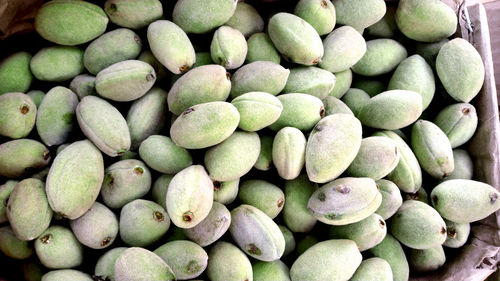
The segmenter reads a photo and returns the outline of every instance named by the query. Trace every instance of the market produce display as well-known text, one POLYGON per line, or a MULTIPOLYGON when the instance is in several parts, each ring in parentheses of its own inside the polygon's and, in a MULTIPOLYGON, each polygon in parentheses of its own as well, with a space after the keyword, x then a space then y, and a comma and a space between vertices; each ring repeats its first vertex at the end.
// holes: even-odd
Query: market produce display
POLYGON ((494 186, 474 180, 474 163, 466 147, 478 127, 478 114, 471 102, 480 92, 485 74, 482 58, 470 42, 456 37, 457 17, 453 9, 438 0, 402 0, 393 3, 380 0, 311 0, 289 1, 181 0, 167 5, 161 0, 109 0, 105 1, 49 0, 40 9, 35 18, 36 33, 48 43, 33 53, 20 50, 0 60, 0 252, 23 267, 12 275, 30 281, 165 281, 169 280, 264 281, 404 280, 441 268, 450 257, 448 253, 467 244, 472 223, 485 218, 500 209, 500 192, 494 186))

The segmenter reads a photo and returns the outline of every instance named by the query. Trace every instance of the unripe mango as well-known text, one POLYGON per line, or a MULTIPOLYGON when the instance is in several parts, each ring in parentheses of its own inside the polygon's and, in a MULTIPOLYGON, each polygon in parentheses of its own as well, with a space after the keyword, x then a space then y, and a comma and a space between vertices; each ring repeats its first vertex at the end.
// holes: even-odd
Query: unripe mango
POLYGON ((172 16, 173 17, 173 21, 187 33, 192 33, 199 34, 206 33, 215 28, 222 25, 232 17, 235 11, 238 2, 234 0, 217 0, 213 1, 197 0, 180 0, 175 4, 172 16))
POLYGON ((229 243, 221 241, 214 245, 209 252, 209 260, 206 272, 208 277, 213 281, 240 280, 253 280, 252 266, 247 256, 239 249, 235 246, 229 243))
POLYGON ((0 95, 0 135, 15 139, 26 137, 32 130, 34 126, 37 113, 37 107, 29 96, 22 93, 13 92, 11 93, 7 93, 0 95))
POLYGON ((363 57, 367 50, 367 46, 365 40, 361 34, 351 26, 346 25, 336 29, 327 36, 323 41, 325 52, 323 57, 319 64, 320 67, 331 72, 335 73, 347 70, 353 66, 363 57), (349 48, 345 48, 347 41, 350 46, 349 48))
POLYGON ((124 251, 118 258, 115 263, 114 276, 116 281, 136 280, 139 281, 153 280, 162 281, 175 281, 176 278, 171 268, 157 255, 152 252, 142 248, 133 247, 124 251))
POLYGON ((305 162, 306 140, 305 136, 299 129, 292 127, 283 127, 275 136, 272 148, 272 156, 274 165, 276 168, 280 177, 287 180, 291 180, 299 176, 305 162))
POLYGON ((186 237, 195 242, 200 246, 205 247, 217 241, 221 236, 225 234, 229 227, 231 223, 231 215, 228 209, 223 205, 217 202, 213 202, 212 207, 207 217, 197 225, 195 227, 183 230, 186 237))
POLYGON ((17 52, 7 57, 0 62, 0 95, 4 93, 11 92, 26 92, 29 88, 33 79, 30 69, 30 62, 32 58, 31 54, 24 52, 17 52))
POLYGON ((9 178, 15 178, 23 176, 47 166, 51 158, 49 150, 41 143, 37 141, 29 139, 19 139, 6 142, 0 145, 0 175, 9 178))
POLYGON ((366 52, 362 58, 352 67, 352 71, 358 74, 366 76, 375 76, 388 73, 395 69, 401 61, 403 61, 407 56, 407 52, 403 45, 392 39, 387 39, 375 39, 366 42, 367 48, 366 52))
POLYGON ((271 218, 273 219, 278 216, 282 209, 285 203, 285 197, 283 191, 278 187, 270 183, 263 180, 248 180, 241 183, 238 194, 238 198, 241 203, 253 206, 259 209, 271 218))
POLYGON ((104 9, 111 22, 112 22, 120 26, 126 27, 134 29, 139 29, 146 26, 152 22, 160 18, 163 14, 162 3, 158 0, 107 0, 104 4, 104 9))

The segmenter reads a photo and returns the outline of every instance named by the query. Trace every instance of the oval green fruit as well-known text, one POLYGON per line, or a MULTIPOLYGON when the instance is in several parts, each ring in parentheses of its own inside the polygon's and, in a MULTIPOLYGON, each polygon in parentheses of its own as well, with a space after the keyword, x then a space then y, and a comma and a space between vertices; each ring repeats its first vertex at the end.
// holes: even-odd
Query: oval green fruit
POLYGON ((240 31, 229 26, 220 26, 215 32, 210 47, 211 58, 216 63, 228 69, 236 69, 243 65, 247 54, 248 48, 245 38, 240 31))
POLYGON ((190 241, 180 240, 169 242, 161 246, 154 251, 154 253, 161 257, 170 267, 178 280, 185 280, 195 278, 202 274, 206 269, 208 261, 208 255, 204 249, 197 244, 190 241))
POLYGON ((83 62, 84 51, 78 47, 62 46, 51 46, 39 50, 33 57, 30 62, 30 67, 32 74, 39 80, 53 82, 62 82, 70 79, 82 73, 85 68, 83 62))
POLYGON ((442 246, 438 244, 438 246, 432 248, 421 250, 415 249, 411 249, 409 253, 409 264, 412 269, 417 272, 430 272, 436 270, 445 264, 446 260, 445 253, 442 246))
POLYGON ((386 220, 393 216, 403 203, 403 199, 400 191, 397 185, 390 181, 385 179, 381 179, 375 182, 379 188, 380 192, 382 195, 382 200, 381 204, 375 213, 379 214, 384 220, 386 220))
POLYGON ((333 90, 336 80, 335 75, 330 72, 320 68, 316 67, 297 67, 291 69, 287 82, 283 91, 285 93, 303 93, 312 95, 322 100, 333 90))
POLYGON ((339 72, 333 74, 336 76, 336 81, 335 85, 333 89, 329 94, 329 96, 331 96, 335 97, 339 99, 348 91, 351 85, 353 77, 351 69, 349 67, 349 69, 339 72))
POLYGON ((7 214, 6 213, 7 211, 6 206, 7 208, 7 203, 12 192, 15 186, 17 185, 18 181, 13 180, 9 180, 4 183, 4 184, 0 185, 0 223, 8 222, 7 214))
POLYGON ((234 13, 232 17, 224 24, 238 30, 247 38, 253 34, 264 30, 264 21, 256 9, 252 6, 244 2, 238 2, 234 13))
POLYGON ((162 173, 169 174, 174 174, 191 165, 192 163, 192 158, 189 152, 185 149, 176 145, 170 138, 160 135, 151 135, 142 142, 139 148, 139 155, 151 168, 162 173))
POLYGON ((157 255, 152 252, 142 248, 132 247, 124 251, 117 259, 115 264, 114 275, 115 281, 123 281, 130 280, 145 281, 149 280, 164 281, 175 281, 176 278, 171 268, 157 255))
POLYGON ((41 143, 37 141, 29 139, 19 139, 5 142, 0 145, 0 175, 9 178, 15 178, 24 176, 40 169, 44 168, 48 165, 51 158, 50 155, 50 151, 41 143))
POLYGON ((135 29, 140 29, 163 16, 163 8, 160 0, 107 0, 104 4, 104 10, 112 23, 125 27, 135 29))
POLYGON ((393 281, 393 276, 390 264, 386 260, 376 257, 372 257, 374 258, 365 259, 360 265, 350 280, 353 281, 393 281))
POLYGON ((95 76, 90 75, 86 74, 82 74, 77 76, 70 82, 69 88, 78 96, 79 100, 88 95, 97 95, 95 88, 95 76))
POLYGON ((299 129, 292 127, 284 127, 275 135, 272 148, 272 156, 274 165, 276 168, 280 177, 287 180, 291 180, 299 176, 305 162, 306 140, 305 136, 299 129))
POLYGON ((336 23, 336 12, 335 8, 330 1, 304 0, 300 0, 295 7, 294 14, 300 17, 306 21, 313 26, 320 36, 330 33, 333 29, 336 23))
POLYGON ((83 272, 77 270, 69 269, 62 269, 58 270, 54 270, 47 273, 43 275, 41 281, 62 281, 66 280, 81 281, 92 281, 93 279, 91 276, 83 272))
POLYGON ((392 39, 375 39, 366 42, 367 48, 366 52, 362 58, 352 67, 352 71, 358 74, 366 76, 375 76, 388 73, 395 69, 407 56, 407 52, 404 46, 392 39))
POLYGON ((37 109, 32 99, 28 95, 21 93, 14 92, 10 93, 7 93, 0 95, 0 135, 15 139, 26 137, 32 130, 35 125, 35 121, 37 113, 37 109))
POLYGON ((458 147, 464 144, 471 139, 475 132, 478 125, 478 118, 475 107, 473 105, 466 103, 456 103, 448 106, 441 110, 435 118, 434 122, 449 138, 452 148, 458 147))
POLYGON ((329 234, 330 238, 339 239, 348 239, 354 241, 358 247, 359 251, 364 251, 373 247, 381 243, 385 237, 387 232, 386 224, 383 218, 379 215, 374 213, 368 217, 358 222, 346 225, 338 226, 331 226, 329 234))
POLYGON ((57 226, 55 225, 50 227, 37 238, 34 244, 36 253, 41 263, 46 267, 50 269, 61 269, 79 266, 83 261, 83 247, 79 242, 70 229, 62 226, 57 226))
POLYGON ((248 131, 257 131, 262 129, 275 122, 279 117, 283 109, 283 106, 278 98, 270 94, 262 92, 250 92, 237 97, 230 102, 237 108, 240 115, 240 121, 238 127, 243 130, 248 131))
POLYGON ((285 186, 285 201, 286 203, 283 208, 283 219, 287 227, 294 232, 301 232, 306 233, 311 231, 316 224, 317 220, 310 212, 307 208, 308 201, 311 196, 318 188, 317 184, 310 182, 307 175, 303 174, 293 180, 286 181, 285 186))
POLYGON ((392 271, 393 279, 395 281, 407 281, 409 277, 409 265, 404 251, 402 247, 398 241, 391 235, 387 234, 383 241, 379 244, 373 248, 368 251, 376 257, 381 258, 388 262, 392 271))
POLYGON ((79 242, 88 247, 94 249, 102 249, 111 245, 114 241, 118 233, 119 227, 118 219, 114 213, 101 203, 95 202, 93 206, 82 216, 74 220, 70 221, 70 227, 79 242))
POLYGON ((284 89, 291 70, 285 68, 277 63, 266 61, 255 61, 257 62, 250 63, 243 66, 235 72, 231 78, 231 97, 233 98, 249 92, 265 92, 273 95, 277 95, 284 89))
POLYGON ((309 94, 293 93, 279 95, 278 98, 281 102, 283 106, 283 110, 279 118, 268 127, 274 131, 278 131, 285 127, 294 127, 303 131, 308 131, 313 128, 316 124, 325 115, 323 102, 318 98, 309 94))
POLYGON ((30 62, 32 58, 31 54, 24 52, 17 52, 3 59, 0 63, 0 95, 4 93, 11 92, 20 92, 25 93, 30 87, 31 83, 33 79, 33 76, 30 70, 30 62))
POLYGON ((107 251, 107 252, 100 256, 96 263, 94 274, 97 278, 108 279, 111 281, 115 281, 114 275, 114 271, 115 263, 118 258, 127 248, 125 247, 118 247, 107 251))
POLYGON ((33 255, 33 251, 32 246, 28 244, 28 241, 24 241, 17 238, 11 227, 5 226, 0 228, 0 251, 6 256, 13 259, 21 260, 26 259, 33 255))
POLYGON ((291 281, 290 276, 289 269, 285 263, 280 260, 270 262, 258 261, 252 263, 252 269, 254 277, 254 280, 269 281, 279 280, 282 281, 291 281))
POLYGON ((471 226, 470 228, 470 223, 457 223, 444 219, 446 224, 447 232, 447 236, 446 241, 442 245, 451 248, 458 248, 463 246, 467 242, 470 232, 471 226))
POLYGON ((337 14, 337 23, 345 25, 351 26, 358 30, 361 30, 370 26, 376 23, 383 17, 386 12, 386 6, 384 1, 380 0, 332 0, 333 4, 335 7, 337 14))
POLYGON ((187 33, 192 33, 199 34, 206 33, 215 28, 222 25, 232 17, 235 11, 238 2, 234 0, 217 0, 213 1, 197 0, 180 0, 175 4, 172 16, 174 22, 179 26, 187 33))
POLYGON ((248 48, 246 60, 249 63, 260 61, 270 61, 279 64, 281 60, 281 56, 280 55, 274 46, 269 36, 265 33, 256 33, 248 38, 247 43, 248 48))
POLYGON ((242 280, 253 280, 252 266, 247 256, 239 249, 235 246, 229 243, 221 241, 214 245, 209 252, 209 262, 206 271, 208 278, 213 281, 242 280))
POLYGON ((346 25, 336 29, 327 36, 323 41, 325 51, 324 55, 319 64, 320 67, 331 72, 337 73, 348 69, 353 66, 363 57, 367 50, 367 46, 365 40, 361 34, 351 26, 346 25), (346 44, 350 44, 350 48, 345 48, 346 44))
POLYGON ((215 242, 226 233, 231 223, 231 215, 228 209, 222 204, 214 201, 212 207, 207 217, 197 225, 195 227, 183 230, 186 237, 201 246, 205 247, 215 242))
POLYGON ((263 180, 258 180, 248 180, 241 183, 239 187, 238 198, 241 203, 253 206, 259 209, 271 218, 273 219, 277 217, 283 208, 285 201, 285 197, 283 192, 280 188, 275 185, 270 183, 263 180))

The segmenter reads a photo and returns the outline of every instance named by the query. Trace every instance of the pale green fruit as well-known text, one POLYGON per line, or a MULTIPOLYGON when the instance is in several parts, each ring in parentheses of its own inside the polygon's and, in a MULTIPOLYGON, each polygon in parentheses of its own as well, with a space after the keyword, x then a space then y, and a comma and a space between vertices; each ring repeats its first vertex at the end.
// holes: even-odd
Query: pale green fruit
POLYGON ((242 280, 253 280, 252 266, 247 256, 239 249, 235 246, 229 243, 220 241, 216 243, 211 249, 209 253, 209 260, 206 272, 209 279, 213 281, 242 280))
POLYGON ((70 226, 72 230, 79 242, 88 247, 94 249, 101 249, 110 246, 114 241, 118 233, 119 227, 118 220, 115 214, 104 205, 95 201, 93 206, 82 216, 74 220, 70 221, 70 226))
POLYGON ((60 226, 51 226, 36 239, 34 244, 36 253, 41 263, 46 267, 52 269, 61 269, 79 266, 83 261, 83 247, 79 242, 70 229, 60 226))
POLYGON ((115 281, 126 281, 130 280, 141 281, 149 281, 153 280, 158 281, 175 281, 176 278, 171 268, 157 255, 152 252, 142 248, 132 247, 124 251, 118 258, 115 264, 114 273, 115 281))
POLYGON ((197 244, 190 241, 179 240, 169 242, 157 248, 154 252, 166 262, 172 270, 177 280, 185 280, 195 278, 202 274, 206 269, 208 261, 208 255, 204 249, 197 244))
POLYGON ((187 229, 182 229, 187 238, 191 240, 201 246, 205 247, 215 242, 226 233, 231 223, 231 215, 228 209, 223 205, 217 202, 214 202, 210 211, 207 217, 197 225, 195 227, 187 229))

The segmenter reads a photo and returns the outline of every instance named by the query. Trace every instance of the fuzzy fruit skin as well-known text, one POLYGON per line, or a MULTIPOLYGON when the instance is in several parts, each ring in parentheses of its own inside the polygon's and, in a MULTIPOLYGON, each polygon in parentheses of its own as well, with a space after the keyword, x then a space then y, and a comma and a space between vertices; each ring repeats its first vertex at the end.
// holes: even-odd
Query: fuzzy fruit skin
POLYGON ((6 210, 7 205, 10 195, 17 184, 19 182, 14 180, 9 180, 4 183, 4 184, 0 185, 0 224, 4 224, 3 223, 8 221, 7 214, 7 208, 6 210))
POLYGON ((321 68, 315 67, 309 66, 311 67, 296 67, 291 69, 290 74, 284 89, 284 93, 304 93, 312 95, 317 97, 322 100, 328 96, 328 95, 333 89, 335 85, 336 79, 334 74, 321 68))
POLYGON ((219 241, 213 246, 209 252, 209 260, 206 272, 209 279, 215 281, 238 280, 253 280, 252 266, 247 256, 237 247, 227 242, 219 241))
POLYGON ((439 112, 434 121, 434 122, 449 138, 452 148, 458 147, 464 144, 470 140, 474 134, 478 125, 478 118, 475 107, 473 105, 466 103, 458 103, 446 107, 439 112))
POLYGON ((141 142, 139 149, 139 155, 152 169, 165 174, 174 174, 191 165, 192 165, 192 158, 189 152, 185 149, 176 145, 170 138, 160 135, 151 135, 141 142))
POLYGON ((35 78, 42 81, 57 82, 62 82, 70 79, 82 73, 85 69, 83 62, 84 51, 78 47, 62 46, 58 45, 56 46, 52 46, 41 49, 34 55, 30 62, 30 69, 35 78))
POLYGON ((232 17, 237 7, 237 1, 233 0, 218 0, 214 1, 196 0, 180 0, 175 4, 172 16, 174 22, 187 33, 201 34, 206 33, 215 28, 222 25, 232 17))
POLYGON ((185 280, 198 277, 206 269, 208 261, 208 255, 203 248, 194 242, 182 240, 168 242, 161 246, 154 251, 154 253, 161 257, 171 268, 178 280, 185 280))
POLYGON ((290 269, 280 260, 275 260, 277 261, 270 262, 256 261, 252 263, 252 269, 254 276, 255 280, 268 281, 280 280, 283 281, 291 281, 290 276, 290 269))
POLYGON ((234 98, 231 102, 238 110, 240 115, 240 121, 238 127, 243 130, 248 131, 258 131, 274 123, 279 117, 283 109, 283 106, 278 98, 270 94, 263 92, 250 92, 234 98))
POLYGON ((96 77, 91 75, 85 74, 80 74, 73 78, 69 86, 70 90, 72 91, 78 96, 79 100, 88 95, 97 95, 97 93, 95 89, 95 81, 96 77))
POLYGON ((312 129, 324 115, 324 105, 320 99, 312 95, 299 93, 289 93, 280 95, 278 97, 283 106, 283 110, 279 118, 272 124, 268 127, 274 131, 278 131, 285 127, 294 127, 302 131, 308 131, 312 129))
POLYGON ((387 234, 383 241, 380 244, 369 250, 370 253, 376 257, 382 258, 388 262, 392 271, 394 281, 404 281, 408 280, 409 276, 409 265, 404 251, 402 247, 398 241, 391 235, 387 234))
POLYGON ((336 78, 336 82, 334 87, 330 93, 329 92, 329 96, 331 96, 335 97, 339 99, 348 91, 351 85, 353 77, 351 69, 349 67, 349 69, 339 72, 335 73, 336 78))
POLYGON ((316 244, 307 250, 295 260, 290 270, 290 275, 292 280, 309 280, 313 281, 328 280, 336 281, 345 280, 349 280, 353 275, 357 268, 361 263, 362 257, 354 241, 342 239, 336 240, 327 240, 316 244))
POLYGON ((285 250, 282 257, 284 257, 290 254, 295 250, 296 244, 295 239, 292 232, 286 227, 282 225, 278 225, 284 237, 285 241, 285 250))
POLYGON ((114 281, 114 271, 115 263, 118 258, 128 247, 118 247, 109 250, 99 257, 95 266, 94 275, 100 277, 104 279, 108 278, 109 280, 114 281))
POLYGON ((370 26, 376 23, 383 17, 386 12, 386 6, 384 1, 378 0, 333 0, 332 2, 336 9, 337 17, 337 23, 340 24, 352 26, 358 30, 361 30, 370 26))
POLYGON ((455 179, 446 181, 436 186, 432 191, 430 195, 432 204, 442 217, 457 223, 465 223, 477 221, 486 217, 500 208, 500 200, 498 200, 500 193, 490 185, 477 181, 461 179, 455 179))
POLYGON ((210 47, 210 53, 213 61, 229 70, 238 68, 243 65, 247 54, 248 48, 246 40, 242 33, 238 30, 228 26, 220 26, 215 32, 210 47))
POLYGON ((17 139, 25 137, 30 133, 35 125, 35 121, 38 111, 36 106, 30 97, 25 94, 17 92, 11 92, 0 95, 0 135, 14 139, 17 139))
POLYGON ((330 33, 323 41, 325 53, 319 64, 320 67, 331 72, 335 73, 348 70, 358 62, 363 57, 367 50, 366 42, 362 35, 351 26, 342 26, 330 33), (347 41, 352 46, 349 48, 344 48, 347 41))
POLYGON ((329 33, 334 29, 336 22, 336 12, 335 8, 330 1, 304 0, 300 0, 297 4, 293 13, 305 20, 314 27, 320 36, 325 35, 329 33))
POLYGON ((309 180, 306 174, 302 174, 293 180, 286 181, 285 186, 285 203, 283 210, 283 218, 286 225, 292 232, 301 232, 306 233, 311 231, 316 224, 317 220, 309 211, 307 208, 308 201, 312 194, 318 189, 318 185, 310 181, 309 180))
POLYGON ((394 215, 399 208, 403 204, 403 199, 400 191, 397 185, 390 181, 385 179, 381 179, 375 182, 379 188, 382 195, 382 202, 380 206, 375 213, 379 214, 384 220, 386 220, 394 215))
POLYGON ((222 204, 217 202, 213 202, 212 208, 207 216, 204 220, 194 227, 188 229, 184 229, 184 233, 186 237, 199 245, 205 247, 217 241, 221 236, 225 234, 229 227, 231 223, 231 215, 228 209, 222 204))
POLYGON ((0 176, 11 178, 15 178, 27 175, 33 172, 46 167, 48 165, 51 158, 50 153, 47 147, 41 143, 37 141, 29 139, 18 139, 16 140, 8 141, 0 145, 0 176))
POLYGON ((299 129, 292 127, 284 127, 276 134, 273 142, 272 153, 273 163, 277 170, 280 177, 287 180, 291 180, 298 177, 304 165, 305 161, 306 139, 303 133, 299 129))
POLYGON ((272 261, 280 259, 284 252, 285 248, 285 242, 283 234, 275 222, 263 212, 255 207, 243 204, 231 211, 232 222, 230 228, 229 228, 231 235, 241 249, 253 258, 264 261, 272 261))
POLYGON ((171 268, 157 255, 152 252, 142 248, 132 247, 126 250, 120 255, 116 261, 114 271, 115 281, 125 281, 129 280, 144 281, 152 280, 163 281, 175 281, 176 278, 171 268))
POLYGON ((233 99, 243 94, 250 92, 265 92, 276 96, 283 90, 287 82, 291 70, 285 68, 277 63, 268 61, 256 61, 243 66, 234 73, 231 77, 231 87, 230 94, 233 99))
POLYGON ((368 217, 361 221, 352 224, 341 226, 335 226, 331 227, 329 233, 331 238, 338 239, 349 239, 355 241, 360 251, 364 251, 373 247, 381 243, 385 237, 387 232, 386 224, 383 218, 379 215, 374 213, 368 217))
POLYGON ((274 46, 269 36, 265 33, 256 33, 248 38, 247 43, 248 48, 247 55, 246 59, 247 63, 250 63, 258 61, 269 61, 278 64, 281 62, 281 57, 280 55, 274 46))
POLYGON ((104 4, 104 9, 111 22, 121 26, 133 29, 140 29, 163 16, 163 10, 162 3, 158 0, 107 0, 104 4))
POLYGON ((375 76, 391 72, 393 70, 406 58, 408 53, 404 46, 395 40, 382 38, 383 39, 375 39, 366 42, 367 46, 367 50, 363 57, 352 67, 352 71, 358 74, 366 76, 375 76))
POLYGON ((43 275, 41 281, 63 281, 67 280, 78 281, 93 281, 94 279, 89 275, 80 271, 71 269, 61 269, 59 270, 54 270, 47 273, 43 275))
POLYGON ((17 52, 7 57, 0 62, 0 95, 4 93, 11 92, 26 92, 29 88, 33 79, 33 75, 31 73, 29 64, 32 57, 30 53, 24 52, 17 52))
POLYGON ((411 268, 417 272, 428 272, 433 271, 443 266, 446 261, 445 253, 442 246, 438 244, 438 246, 431 248, 423 250, 411 249, 409 253, 409 263, 411 268))
POLYGON ((114 241, 118 233, 119 227, 118 219, 114 213, 101 203, 95 202, 93 206, 82 216, 75 220, 70 221, 70 225, 71 229, 79 241, 86 246, 95 249, 102 249, 111 245, 114 241))
POLYGON ((254 7, 246 3, 242 2, 238 2, 235 12, 232 17, 224 24, 238 30, 247 38, 253 34, 259 32, 263 32, 265 23, 262 18, 254 7))
POLYGON ((285 204, 285 197, 283 191, 277 186, 263 180, 248 180, 241 183, 239 187, 238 196, 239 201, 244 204, 251 205, 259 209, 265 213, 272 219, 276 218, 282 210, 285 204))
POLYGON ((447 177, 443 180, 462 179, 471 180, 473 176, 474 172, 474 164, 472 159, 470 155, 467 150, 461 149, 453 149, 454 169, 452 173, 447 177))
POLYGON ((104 166, 102 154, 89 140, 74 142, 57 155, 49 171, 46 182, 46 190, 49 203, 54 212, 64 217, 71 219, 75 219, 83 215, 94 203, 99 193, 104 177, 104 166))
POLYGON ((470 232, 471 226, 470 228, 470 223, 457 223, 444 219, 446 224, 447 232, 447 236, 446 240, 443 244, 443 246, 451 248, 458 248, 463 246, 467 242, 470 232))
POLYGON ((350 280, 353 281, 393 281, 393 276, 390 264, 386 260, 379 258, 375 257, 373 258, 365 259, 360 265, 353 276, 350 280))
POLYGON ((61 269, 79 266, 83 261, 83 247, 71 231, 70 229, 60 226, 51 226, 35 240, 35 251, 41 263, 46 267, 52 269, 61 269))
POLYGON ((5 255, 10 258, 19 260, 26 259, 33 255, 33 251, 32 246, 28 244, 28 241, 24 241, 17 238, 11 227, 5 226, 0 228, 0 251, 5 255))

